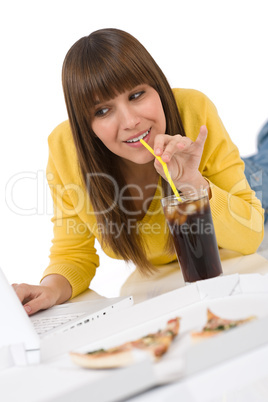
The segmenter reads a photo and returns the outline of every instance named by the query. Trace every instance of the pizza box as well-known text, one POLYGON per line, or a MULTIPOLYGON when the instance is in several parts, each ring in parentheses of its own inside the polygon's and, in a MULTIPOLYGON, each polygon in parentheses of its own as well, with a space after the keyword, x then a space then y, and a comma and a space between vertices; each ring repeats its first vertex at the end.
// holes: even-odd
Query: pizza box
MULTIPOLYGON (((172 317, 188 308, 199 306, 202 302, 219 299, 224 301, 229 299, 233 300, 234 296, 240 295, 246 297, 252 294, 263 295, 268 295, 268 275, 254 274, 233 274, 196 282, 190 285, 182 287, 134 305, 126 310, 115 312, 103 320, 91 322, 61 334, 61 342, 57 341, 53 336, 47 338, 43 346, 44 359, 49 360, 50 356, 57 355, 59 356, 67 350, 73 350, 77 348, 90 345, 114 336, 119 336, 127 331, 134 334, 136 329, 148 324, 156 322, 163 323, 167 317, 172 317)), ((197 321, 194 317, 193 324, 197 321)))
POLYGON ((75 350, 81 353, 91 351, 101 348, 105 349, 116 346, 128 341, 134 340, 165 327, 167 321, 177 316, 181 318, 180 332, 171 346, 167 354, 158 362, 153 364, 157 384, 169 382, 180 379, 266 344, 268 340, 268 275, 254 274, 234 274, 195 283, 135 305, 128 310, 109 317, 105 324, 114 329, 114 333, 105 338, 103 330, 102 337, 91 342, 85 343, 75 350), (201 330, 206 321, 207 308, 211 309, 215 314, 225 318, 240 319, 255 315, 256 319, 239 327, 225 332, 215 337, 195 342, 191 336, 191 332, 201 330))

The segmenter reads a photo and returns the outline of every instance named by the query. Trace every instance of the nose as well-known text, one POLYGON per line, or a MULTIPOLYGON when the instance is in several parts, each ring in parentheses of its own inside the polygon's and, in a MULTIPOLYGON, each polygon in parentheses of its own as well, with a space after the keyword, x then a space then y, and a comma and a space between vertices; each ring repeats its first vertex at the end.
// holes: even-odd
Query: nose
POLYGON ((121 128, 125 130, 130 130, 135 128, 140 122, 140 118, 137 112, 134 107, 129 104, 127 105, 121 106, 120 110, 119 111, 119 116, 121 128))

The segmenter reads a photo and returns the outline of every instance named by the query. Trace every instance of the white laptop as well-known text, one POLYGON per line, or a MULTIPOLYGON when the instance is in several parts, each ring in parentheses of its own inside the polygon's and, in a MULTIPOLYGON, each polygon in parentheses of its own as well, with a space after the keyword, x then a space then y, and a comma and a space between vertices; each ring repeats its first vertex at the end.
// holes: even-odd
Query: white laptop
MULTIPOLYGON (((74 303, 66 303, 51 308, 28 317, 13 288, 8 282, 3 272, 0 267, 0 350, 6 347, 11 347, 12 351, 17 350, 20 354, 23 347, 25 354, 27 363, 36 363, 40 361, 40 355, 44 361, 47 358, 40 351, 43 346, 57 344, 61 346, 61 351, 64 351, 63 343, 65 338, 65 333, 68 332, 68 339, 72 339, 69 334, 73 329, 74 339, 73 347, 76 347, 79 335, 79 328, 83 328, 87 326, 92 334, 98 322, 104 320, 106 316, 112 313, 129 307, 133 304, 133 300, 132 296, 124 298, 106 298, 74 303), (49 343, 44 344, 49 338, 49 343)), ((66 345, 66 353, 70 348, 70 340, 66 345)), ((49 351, 49 358, 53 357, 53 353, 49 351)), ((57 354, 57 347, 54 346, 55 354, 57 354)))

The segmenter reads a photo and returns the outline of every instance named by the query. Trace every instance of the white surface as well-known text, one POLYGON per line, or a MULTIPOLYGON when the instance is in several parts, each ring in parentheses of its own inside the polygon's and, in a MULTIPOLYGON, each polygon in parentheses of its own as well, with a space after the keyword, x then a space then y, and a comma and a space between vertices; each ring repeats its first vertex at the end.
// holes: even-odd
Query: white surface
MULTIPOLYGON (((61 70, 63 59, 67 51, 76 40, 96 29, 106 27, 115 27, 127 30, 139 39, 150 51, 166 74, 172 86, 199 89, 208 95, 215 104, 226 127, 235 143, 239 146, 242 155, 250 154, 256 150, 256 134, 267 118, 268 69, 267 44, 268 31, 266 7, 266 0, 234 0, 220 2, 213 0, 181 0, 164 2, 160 0, 136 0, 127 6, 125 0, 105 0, 101 2, 84 0, 48 0, 44 2, 33 0, 12 0, 1 2, 0 10, 1 66, 1 105, 0 186, 2 195, 6 189, 6 199, 0 198, 1 222, 1 256, 0 261, 10 282, 25 282, 38 283, 43 270, 47 265, 52 232, 52 207, 44 173, 47 160, 47 137, 54 127, 67 118, 61 86, 61 70)), ((116 268, 118 262, 111 259, 107 264, 116 268)))

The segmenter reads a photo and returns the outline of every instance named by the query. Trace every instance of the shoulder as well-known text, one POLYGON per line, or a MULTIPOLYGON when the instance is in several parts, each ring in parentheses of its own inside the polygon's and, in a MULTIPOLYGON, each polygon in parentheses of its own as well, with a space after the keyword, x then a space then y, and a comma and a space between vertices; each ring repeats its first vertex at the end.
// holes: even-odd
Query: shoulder
POLYGON ((49 151, 49 155, 48 170, 53 168, 53 165, 59 172, 63 172, 62 175, 76 177, 79 173, 78 160, 76 148, 75 146, 69 121, 64 121, 55 128, 51 133, 48 138, 49 151))
POLYGON ((193 109, 207 107, 208 104, 211 103, 210 99, 202 92, 195 89, 177 88, 173 88, 175 89, 172 89, 175 100, 179 109, 185 109, 189 108, 193 109))
POLYGON ((48 138, 48 143, 50 147, 53 147, 58 145, 56 144, 68 143, 68 144, 73 142, 72 134, 70 125, 68 120, 66 120, 58 125, 51 133, 48 138))
POLYGON ((74 142, 70 125, 68 120, 58 125, 51 133, 48 138, 49 151, 51 156, 56 158, 60 158, 67 159, 73 162, 75 162, 77 158, 77 154, 76 149, 74 142))
POLYGON ((174 95, 176 100, 181 100, 196 99, 200 99, 207 98, 205 94, 200 91, 195 89, 181 88, 173 88, 172 91, 174 95))
MULTIPOLYGON (((218 111, 213 103, 209 98, 209 97, 200 91, 193 89, 183 89, 175 88, 173 92, 178 109, 182 120, 186 135, 192 139, 195 140, 197 136, 202 125, 206 125, 208 129, 214 128, 220 124, 220 120, 218 115, 218 111)), ((217 131, 216 129, 211 131, 217 131)))

